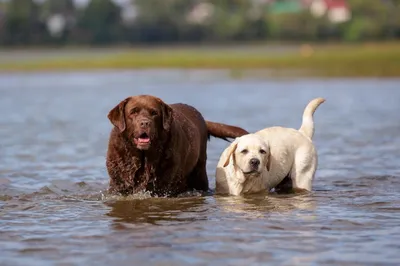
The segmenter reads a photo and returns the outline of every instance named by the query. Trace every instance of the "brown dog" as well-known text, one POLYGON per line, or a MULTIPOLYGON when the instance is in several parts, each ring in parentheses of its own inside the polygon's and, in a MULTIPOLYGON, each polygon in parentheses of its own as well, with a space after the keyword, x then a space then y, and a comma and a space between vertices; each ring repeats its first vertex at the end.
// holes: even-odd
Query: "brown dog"
POLYGON ((176 104, 168 105, 158 98, 148 95, 140 95, 125 99, 109 112, 108 117, 114 127, 111 132, 107 155, 107 168, 110 178, 110 192, 117 192, 125 195, 145 190, 150 191, 153 195, 166 196, 173 196, 192 189, 205 191, 209 188, 206 170, 206 156, 207 141, 211 135, 222 139, 239 137, 249 133, 242 128, 206 121, 196 109, 186 104, 176 104))

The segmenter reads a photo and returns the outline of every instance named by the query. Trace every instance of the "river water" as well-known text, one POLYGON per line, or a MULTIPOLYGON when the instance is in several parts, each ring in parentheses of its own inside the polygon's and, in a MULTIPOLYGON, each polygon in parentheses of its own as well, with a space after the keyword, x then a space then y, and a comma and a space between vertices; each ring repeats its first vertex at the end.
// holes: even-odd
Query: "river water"
MULTIPOLYGON (((296 78, 288 79, 257 76, 234 78, 224 71, 178 71, 145 70, 141 71, 108 71, 69 73, 30 73, 0 74, 0 265, 285 265, 398 265, 400 261, 400 103, 400 79, 330 79, 296 78), (326 101, 315 113, 316 130, 314 139, 319 155, 319 165, 315 180, 313 192, 307 195, 260 195, 244 197, 230 197, 191 195, 173 199, 149 198, 145 194, 124 198, 113 197, 105 194, 108 178, 105 166, 105 155, 111 123, 106 119, 108 111, 127 96, 146 93, 159 96, 168 103, 185 102, 198 108, 207 119, 241 126, 252 132, 268 126, 278 125, 299 128, 304 106, 314 97, 325 97, 326 101)), ((221 152, 228 144, 220 139, 211 139, 208 148, 208 171, 211 188, 215 188, 214 171, 221 152)))

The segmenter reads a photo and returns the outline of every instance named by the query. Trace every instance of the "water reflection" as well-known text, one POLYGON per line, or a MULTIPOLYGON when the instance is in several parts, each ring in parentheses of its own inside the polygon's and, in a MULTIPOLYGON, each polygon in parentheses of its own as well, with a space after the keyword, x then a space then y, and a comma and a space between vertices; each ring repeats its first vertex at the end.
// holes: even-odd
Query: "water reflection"
POLYGON ((203 197, 190 197, 186 198, 153 198, 141 199, 119 200, 104 202, 108 206, 112 209, 105 215, 115 218, 114 221, 117 225, 117 229, 120 222, 124 223, 141 224, 145 223, 153 225, 158 225, 180 223, 188 223, 200 220, 206 220, 204 213, 206 211, 205 198, 203 197))
POLYGON ((316 209, 316 202, 312 195, 305 195, 283 194, 278 195, 274 194, 261 193, 256 195, 246 195, 245 197, 239 196, 235 197, 229 196, 215 196, 216 203, 224 212, 238 214, 250 218, 266 217, 273 212, 287 212, 297 210, 301 210, 312 211, 316 209))

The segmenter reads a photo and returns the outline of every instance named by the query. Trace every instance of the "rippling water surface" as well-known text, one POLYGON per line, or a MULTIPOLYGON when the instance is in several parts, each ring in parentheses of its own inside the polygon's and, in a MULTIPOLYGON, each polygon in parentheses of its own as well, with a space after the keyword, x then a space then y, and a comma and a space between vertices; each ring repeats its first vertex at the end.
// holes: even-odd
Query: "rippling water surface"
MULTIPOLYGON (((249 78, 237 80, 222 72, 192 71, 109 71, 84 73, 0 74, 0 265, 218 265, 371 265, 397 265, 400 261, 400 166, 400 79, 296 79, 292 80, 249 78), (173 199, 150 198, 145 194, 124 198, 113 197, 104 194, 108 180, 105 164, 106 146, 111 125, 107 119, 107 112, 126 96, 145 93, 157 95, 169 103, 184 102, 197 107, 207 119, 239 125, 253 132, 267 126, 279 125, 299 128, 303 109, 313 97, 324 97, 328 100, 315 113, 316 129, 314 141, 319 153, 319 167, 316 174, 314 191, 308 195, 261 195, 245 197, 230 197, 191 195, 173 199)), ((220 154, 228 143, 213 138, 208 147, 208 170, 211 187, 215 187, 214 171, 220 154)))

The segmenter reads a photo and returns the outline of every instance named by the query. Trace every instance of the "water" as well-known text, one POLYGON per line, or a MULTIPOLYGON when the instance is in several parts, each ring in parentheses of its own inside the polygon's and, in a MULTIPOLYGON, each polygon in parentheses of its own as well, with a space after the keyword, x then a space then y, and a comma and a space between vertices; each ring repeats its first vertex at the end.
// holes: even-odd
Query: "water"
MULTIPOLYGON (((400 260, 400 170, 398 162, 400 155, 400 79, 280 79, 253 77, 233 79, 225 72, 191 71, 117 71, 64 73, 0 74, 0 265, 217 265, 397 265, 400 260), (108 180, 105 164, 106 146, 111 125, 107 118, 108 111, 127 96, 144 93, 157 95, 167 102, 184 102, 196 106, 207 119, 238 125, 252 131, 275 125, 299 128, 303 109, 313 97, 324 97, 328 100, 315 113, 316 130, 314 141, 319 153, 319 167, 316 175, 314 191, 308 195, 258 195, 245 198, 191 195, 174 199, 150 198, 145 195, 137 195, 125 199, 104 195, 108 180)), ((213 138, 208 147, 208 171, 211 187, 215 189, 214 172, 220 154, 228 143, 213 138)))

